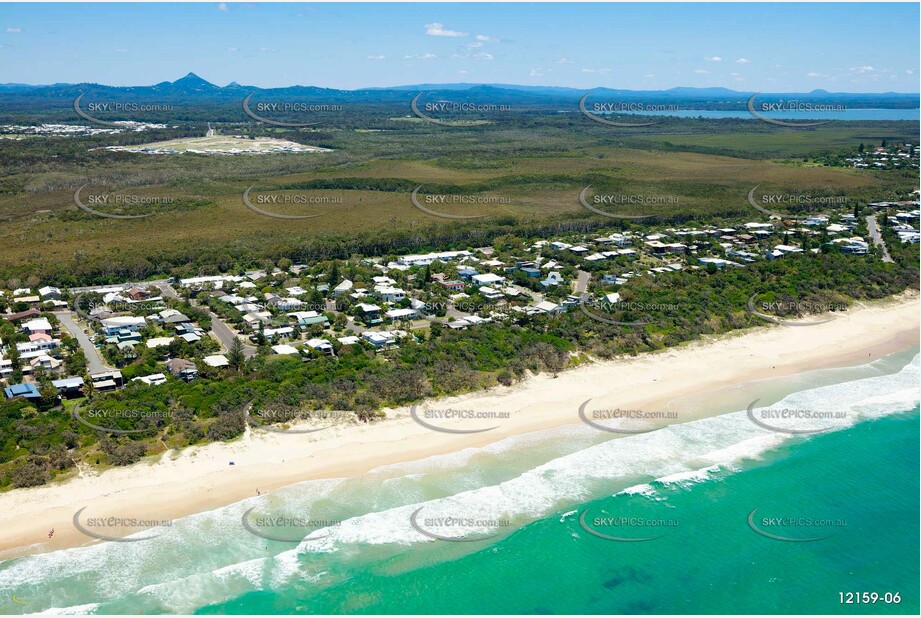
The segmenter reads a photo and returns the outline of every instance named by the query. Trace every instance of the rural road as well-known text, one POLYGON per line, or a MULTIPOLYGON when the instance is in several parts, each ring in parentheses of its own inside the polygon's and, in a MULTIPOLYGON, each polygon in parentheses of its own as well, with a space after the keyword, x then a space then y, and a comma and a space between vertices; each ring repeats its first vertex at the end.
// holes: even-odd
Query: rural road
POLYGON ((875 215, 870 215, 866 217, 869 233, 874 243, 882 249, 882 261, 885 262, 890 263, 894 262, 890 255, 880 232, 875 215))
POLYGON ((98 351, 83 330, 74 320, 72 312, 55 312, 55 315, 66 329, 70 332, 73 337, 77 339, 86 356, 88 367, 89 374, 96 374, 112 370, 112 368, 105 365, 98 351))

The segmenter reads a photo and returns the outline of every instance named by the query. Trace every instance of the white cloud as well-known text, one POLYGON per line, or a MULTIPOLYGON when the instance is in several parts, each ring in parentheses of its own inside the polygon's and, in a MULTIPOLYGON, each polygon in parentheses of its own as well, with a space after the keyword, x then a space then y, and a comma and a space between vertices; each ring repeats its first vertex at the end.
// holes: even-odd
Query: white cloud
POLYGON ((850 71, 862 74, 875 71, 874 67, 867 65, 864 66, 852 67, 851 66, 850 71))
POLYGON ((646 78, 654 78, 655 76, 655 75, 650 73, 643 76, 646 78))
POLYGON ((472 56, 474 60, 479 60, 490 61, 494 60, 494 55, 484 52, 478 52, 472 56))
POLYGON ((701 69, 696 69, 692 72, 695 74, 708 74, 708 71, 701 69))
POLYGON ((470 42, 465 44, 465 47, 469 49, 475 49, 483 47, 483 43, 481 42, 470 42))
POLYGON ((751 63, 751 60, 747 59, 748 58, 740 57, 742 58, 738 58, 735 62, 738 64, 746 64, 751 63))
POLYGON ((126 48, 118 48, 114 50, 117 53, 127 53, 129 50, 126 48))
POLYGON ((469 71, 465 70, 459 70, 458 73, 460 75, 465 75, 469 73, 469 71))
POLYGON ((711 57, 705 58, 706 61, 711 62, 721 62, 722 58, 718 56, 713 56, 711 57))
POLYGON ((544 76, 543 70, 539 69, 532 69, 530 72, 530 76, 533 77, 540 77, 544 76))
POLYGON ((19 33, 21 32, 21 28, 17 27, 10 27, 5 30, 8 33, 19 33))
POLYGON ((476 35, 476 37, 475 37, 477 41, 486 42, 498 43, 501 42, 501 39, 493 38, 486 35, 476 35))
POLYGON ((380 55, 368 55, 365 59, 372 60, 384 60, 386 56, 380 55))
POLYGON ((425 54, 405 55, 404 58, 406 60, 429 60, 437 58, 436 54, 428 53, 423 53, 425 54))
POLYGON ((830 77, 828 75, 816 72, 810 72, 805 75, 805 77, 810 78, 826 78, 830 77))
POLYGON ((469 36, 469 33, 450 30, 445 28, 443 23, 437 22, 425 25, 425 34, 430 36, 453 37, 464 37, 469 36))
POLYGON ((217 7, 219 11, 227 11, 228 9, 227 4, 223 2, 219 3, 218 3, 217 7))
POLYGON ((907 73, 905 74, 912 75, 914 73, 913 70, 909 69, 905 71, 907 73))
POLYGON ((555 62, 558 64, 572 64, 575 62, 574 61, 565 57, 561 57, 560 59, 555 62))
POLYGON ((235 53, 239 51, 239 49, 235 47, 230 47, 226 50, 231 53, 235 53))
POLYGON ((611 70, 607 68, 594 69, 588 68, 583 68, 580 72, 592 74, 598 73, 596 74, 607 74, 611 72, 611 70))

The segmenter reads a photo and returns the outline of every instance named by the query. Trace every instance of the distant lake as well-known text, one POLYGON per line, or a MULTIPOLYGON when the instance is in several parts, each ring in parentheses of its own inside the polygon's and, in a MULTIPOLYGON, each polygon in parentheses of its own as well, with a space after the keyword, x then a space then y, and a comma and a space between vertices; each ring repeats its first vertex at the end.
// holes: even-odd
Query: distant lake
MULTIPOLYGON (((800 120, 816 121, 821 120, 853 121, 868 120, 896 120, 917 121, 921 120, 921 110, 917 109, 849 109, 842 111, 786 111, 758 112, 769 119, 800 120)), ((633 112, 623 115, 657 116, 667 116, 683 118, 693 118, 718 119, 729 118, 750 119, 754 118, 751 113, 746 110, 677 110, 658 112, 633 112)), ((606 115, 602 112, 591 112, 600 115, 606 115)))

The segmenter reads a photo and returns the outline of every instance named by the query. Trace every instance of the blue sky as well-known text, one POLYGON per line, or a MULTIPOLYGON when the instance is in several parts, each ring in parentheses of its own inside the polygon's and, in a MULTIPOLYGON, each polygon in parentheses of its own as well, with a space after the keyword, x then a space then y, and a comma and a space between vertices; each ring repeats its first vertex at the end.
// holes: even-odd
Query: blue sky
POLYGON ((300 84, 347 89, 421 83, 467 82, 642 89, 720 86, 741 90, 801 92, 818 88, 852 92, 918 92, 919 7, 918 3, 858 4, 304 4, 207 3, 191 4, 0 4, 0 82, 46 83, 87 81, 116 85, 145 85, 178 78, 191 71, 221 86, 231 81, 263 87, 300 84))

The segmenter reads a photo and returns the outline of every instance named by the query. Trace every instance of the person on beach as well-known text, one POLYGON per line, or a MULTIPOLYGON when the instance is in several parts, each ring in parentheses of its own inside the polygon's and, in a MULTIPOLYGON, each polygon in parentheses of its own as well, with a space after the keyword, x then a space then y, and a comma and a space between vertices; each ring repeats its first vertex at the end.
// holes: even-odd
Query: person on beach
POLYGON ((53 537, 55 530, 52 528, 48 533, 48 537, 49 539, 53 537))

